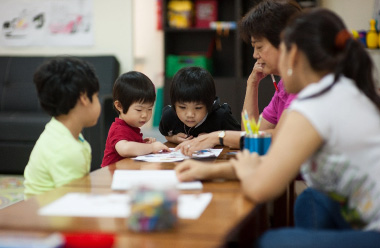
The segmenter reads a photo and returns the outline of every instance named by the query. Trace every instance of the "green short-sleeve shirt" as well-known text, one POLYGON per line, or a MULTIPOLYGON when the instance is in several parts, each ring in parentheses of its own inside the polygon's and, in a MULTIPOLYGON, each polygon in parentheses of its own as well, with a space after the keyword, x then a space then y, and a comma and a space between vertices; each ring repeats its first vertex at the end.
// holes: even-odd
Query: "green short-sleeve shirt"
POLYGON ((75 179, 80 178, 87 174, 90 170, 91 158, 91 148, 88 142, 83 137, 81 133, 76 140, 69 130, 60 122, 53 117, 50 122, 46 124, 45 129, 40 136, 35 145, 32 151, 27 165, 24 172, 25 182, 24 180, 25 192, 25 198, 48 191, 55 188, 63 185, 75 179))

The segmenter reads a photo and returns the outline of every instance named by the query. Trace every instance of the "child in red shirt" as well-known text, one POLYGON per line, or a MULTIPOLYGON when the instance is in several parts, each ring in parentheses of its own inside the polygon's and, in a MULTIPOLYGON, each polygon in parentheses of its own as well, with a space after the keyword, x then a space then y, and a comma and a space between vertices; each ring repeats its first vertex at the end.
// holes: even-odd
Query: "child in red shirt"
POLYGON ((152 153, 156 153, 162 150, 169 151, 168 147, 152 138, 143 138, 140 128, 151 119, 153 106, 156 98, 155 87, 149 78, 140 72, 132 71, 123 74, 116 80, 113 89, 113 95, 114 107, 119 115, 112 124, 109 131, 106 143, 103 160, 101 166, 103 167, 116 162, 126 157, 137 156, 152 153))

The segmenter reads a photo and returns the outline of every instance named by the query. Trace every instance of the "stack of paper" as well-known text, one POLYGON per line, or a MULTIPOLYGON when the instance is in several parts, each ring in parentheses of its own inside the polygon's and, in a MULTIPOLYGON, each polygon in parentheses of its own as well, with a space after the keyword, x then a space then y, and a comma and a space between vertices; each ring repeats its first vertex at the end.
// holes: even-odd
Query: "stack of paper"
POLYGON ((178 189, 183 190, 195 190, 204 188, 200 181, 190 182, 179 182, 177 178, 174 170, 115 170, 111 187, 114 190, 128 190, 135 185, 158 185, 156 186, 165 185, 176 185, 178 189))

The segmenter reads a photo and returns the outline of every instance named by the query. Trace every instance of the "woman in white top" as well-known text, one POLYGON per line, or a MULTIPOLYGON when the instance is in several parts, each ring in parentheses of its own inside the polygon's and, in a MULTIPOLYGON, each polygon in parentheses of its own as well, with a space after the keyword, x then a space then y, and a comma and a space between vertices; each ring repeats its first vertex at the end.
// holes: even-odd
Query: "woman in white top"
POLYGON ((240 180, 246 196, 256 203, 265 202, 280 195, 301 169, 304 179, 310 187, 297 200, 295 211, 295 227, 268 231, 256 241, 255 247, 378 247, 380 243, 380 98, 377 93, 372 71, 373 67, 372 61, 360 43, 352 38, 341 19, 333 12, 323 9, 316 9, 296 17, 284 30, 279 65, 280 72, 286 89, 289 93, 298 93, 297 99, 292 102, 289 112, 277 137, 271 146, 267 156, 263 157, 245 151, 238 154, 236 159, 231 160, 235 173, 240 180))

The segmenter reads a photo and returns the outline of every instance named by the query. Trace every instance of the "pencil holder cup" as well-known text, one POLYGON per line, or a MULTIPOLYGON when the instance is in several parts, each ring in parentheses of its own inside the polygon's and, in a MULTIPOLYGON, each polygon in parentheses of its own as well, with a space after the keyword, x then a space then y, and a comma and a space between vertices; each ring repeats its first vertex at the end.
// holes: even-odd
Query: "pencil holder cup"
POLYGON ((270 146, 271 142, 271 134, 265 133, 261 133, 257 134, 247 134, 244 136, 244 140, 243 149, 248 149, 251 153, 255 152, 259 154, 260 155, 265 155, 267 152, 270 146))
POLYGON ((130 215, 127 221, 128 227, 131 230, 138 232, 142 232, 161 231, 171 229, 175 227, 177 223, 177 217, 178 191, 175 186, 153 186, 141 185, 139 186, 135 186, 130 192, 130 196, 131 200, 130 205, 131 206, 130 215))

